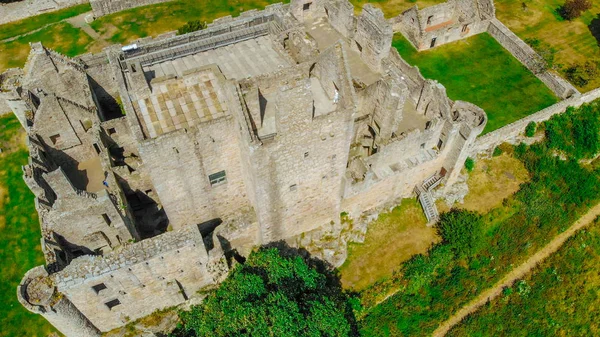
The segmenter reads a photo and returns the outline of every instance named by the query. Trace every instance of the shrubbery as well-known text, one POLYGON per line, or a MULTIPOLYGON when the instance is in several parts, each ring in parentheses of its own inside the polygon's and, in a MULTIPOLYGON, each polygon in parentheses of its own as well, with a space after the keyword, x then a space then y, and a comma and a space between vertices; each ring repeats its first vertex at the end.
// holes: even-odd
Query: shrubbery
POLYGON ((473 159, 469 157, 465 160, 465 167, 468 172, 471 172, 474 168, 475 167, 475 163, 473 159))
POLYGON ((592 8, 592 0, 567 0, 563 6, 559 9, 559 13, 560 13, 562 17, 568 20, 572 20, 579 17, 583 12, 588 10, 592 8))
POLYGON ((197 20, 193 20, 195 21, 190 21, 188 22, 183 26, 178 29, 177 34, 178 35, 180 35, 196 31, 205 29, 207 26, 206 22, 204 22, 197 20))
POLYGON ((586 85, 596 77, 600 75, 600 66, 598 65, 599 61, 595 60, 589 60, 585 62, 572 65, 565 70, 565 72, 567 79, 577 86, 582 87, 586 85))
MULTIPOLYGON (((521 189, 513 196, 505 200, 502 206, 482 215, 464 211, 453 211, 441 215, 438 226, 443 242, 432 247, 427 255, 417 255, 403 265, 389 282, 374 285, 372 289, 377 292, 392 288, 398 290, 395 294, 380 304, 367 308, 368 314, 359 321, 364 336, 415 336, 428 335, 453 313, 487 288, 491 287, 504 275, 546 244, 553 237, 567 228, 600 199, 600 171, 580 163, 577 158, 591 158, 598 150, 598 134, 600 130, 600 101, 553 117, 542 126, 549 136, 545 141, 529 146, 522 143, 514 148, 514 155, 523 162, 531 176, 531 180, 521 185, 521 189)), ((514 291, 526 296, 532 290, 527 283, 516 284, 514 291)), ((365 303, 373 303, 371 289, 362 294, 365 303)), ((506 296, 513 290, 506 290, 506 296)))
POLYGON ((342 291, 338 280, 313 261, 308 261, 297 255, 289 254, 275 248, 263 248, 251 254, 245 263, 237 266, 215 292, 209 295, 201 305, 193 307, 191 311, 182 313, 184 328, 191 336, 280 336, 284 337, 311 336, 354 336, 357 332, 351 305, 347 297, 342 291))
POLYGON ((537 127, 536 123, 532 121, 533 122, 528 123, 525 129, 525 135, 528 137, 533 137, 535 134, 537 127))

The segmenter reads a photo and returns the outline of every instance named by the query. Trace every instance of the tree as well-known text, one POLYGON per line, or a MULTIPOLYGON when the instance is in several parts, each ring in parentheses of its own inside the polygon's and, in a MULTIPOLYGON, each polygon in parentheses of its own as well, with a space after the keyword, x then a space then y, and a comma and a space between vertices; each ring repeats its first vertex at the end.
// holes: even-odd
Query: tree
POLYGON ((569 67, 566 71, 566 77, 574 84, 580 87, 584 87, 586 85, 600 73, 599 69, 597 62, 589 60, 584 63, 576 64, 569 67))
POLYGON ((592 8, 592 0, 567 0, 563 6, 559 10, 562 17, 568 20, 572 20, 579 17, 583 12, 588 10, 592 8))
POLYGON ((206 22, 202 22, 198 20, 194 20, 188 22, 183 26, 178 29, 177 34, 178 35, 180 35, 196 31, 205 29, 207 26, 206 22))
POLYGON ((475 165, 475 164, 474 160, 470 157, 468 157, 465 161, 465 168, 466 168, 468 172, 470 172, 474 169, 475 165))
POLYGON ((283 337, 312 336, 325 336, 336 337, 357 335, 356 324, 348 298, 342 291, 338 279, 327 272, 325 268, 312 261, 276 248, 263 248, 252 253, 244 264, 237 265, 228 277, 215 292, 209 295, 201 305, 192 307, 191 311, 182 313, 182 319, 185 330, 198 336, 279 336, 283 337))
POLYGON ((437 227, 438 232, 442 238, 444 243, 448 244, 457 257, 470 257, 477 253, 483 238, 483 222, 480 215, 474 212, 454 209, 449 212, 441 214, 437 227))

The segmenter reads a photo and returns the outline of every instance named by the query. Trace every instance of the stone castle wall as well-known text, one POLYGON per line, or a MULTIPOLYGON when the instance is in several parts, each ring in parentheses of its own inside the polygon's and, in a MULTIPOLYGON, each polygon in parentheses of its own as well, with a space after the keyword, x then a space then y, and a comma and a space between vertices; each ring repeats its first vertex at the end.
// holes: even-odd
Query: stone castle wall
POLYGON ((113 13, 133 8, 138 7, 160 3, 169 1, 171 0, 89 0, 92 7, 93 13, 96 18, 113 13))
POLYGON ((515 144, 520 142, 520 138, 526 127, 531 122, 539 123, 548 120, 554 115, 562 113, 569 107, 578 107, 583 104, 588 103, 600 98, 600 87, 587 93, 575 96, 557 103, 538 112, 523 118, 494 131, 479 137, 475 142, 471 150, 472 157, 478 153, 492 150, 502 143, 507 142, 515 144))

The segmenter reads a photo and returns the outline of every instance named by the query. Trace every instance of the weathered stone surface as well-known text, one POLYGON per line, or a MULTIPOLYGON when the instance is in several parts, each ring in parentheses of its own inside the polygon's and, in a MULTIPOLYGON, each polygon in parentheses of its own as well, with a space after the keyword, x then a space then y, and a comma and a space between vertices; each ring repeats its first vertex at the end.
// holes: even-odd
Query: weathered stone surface
MULTIPOLYGON (((82 336, 75 323, 89 330, 92 337, 162 308, 199 302, 202 297, 197 291, 218 285, 229 271, 226 257, 249 253, 254 246, 282 240, 307 250, 337 267, 347 258, 346 243, 364 241, 368 223, 380 212, 413 193, 414 187, 434 175, 443 178, 448 186, 454 183, 475 139, 487 122, 484 111, 469 103, 449 100, 443 85, 423 78, 417 69, 406 64, 391 46, 392 28, 379 9, 367 5, 357 18, 347 0, 317 1, 293 0, 290 5, 278 5, 216 20, 206 30, 186 35, 139 41, 137 49, 124 52, 117 46, 106 48, 103 53, 70 59, 34 43, 25 69, 10 71, 0 76, 1 94, 28 132, 31 161, 24 169, 24 178, 35 195, 43 233, 43 246, 50 274, 43 276, 56 286, 55 295, 69 301, 57 317, 43 314, 67 336, 82 336)), ((18 295, 29 310, 39 313, 50 308, 28 302, 27 286, 18 295)), ((22 284, 32 284, 28 274, 22 284)))

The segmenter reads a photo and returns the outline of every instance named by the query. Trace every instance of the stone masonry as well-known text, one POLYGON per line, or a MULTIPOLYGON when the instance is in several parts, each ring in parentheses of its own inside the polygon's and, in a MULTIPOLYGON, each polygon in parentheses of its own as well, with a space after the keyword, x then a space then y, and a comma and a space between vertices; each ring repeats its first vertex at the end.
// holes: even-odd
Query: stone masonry
POLYGON ((228 260, 235 252, 246 256, 254 247, 282 239, 338 266, 345 261, 347 240, 339 214, 344 212, 356 219, 413 194, 417 186, 428 192, 440 184, 453 185, 475 140, 487 123, 485 112, 471 103, 449 100, 443 85, 423 78, 417 68, 409 66, 391 46, 393 27, 378 9, 367 4, 359 16, 347 0, 294 0, 288 5, 279 4, 214 21, 207 29, 189 34, 140 42, 136 48, 124 51, 118 46, 109 47, 102 53, 71 60, 35 42, 24 69, 10 69, 0 76, 1 95, 27 130, 31 161, 24 168, 24 179, 34 193, 42 231, 42 245, 47 264, 27 272, 17 291, 20 301, 29 310, 42 315, 67 336, 96 336, 161 309, 200 300, 202 291, 216 286, 228 274, 228 260))

